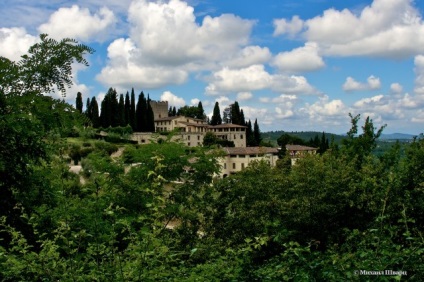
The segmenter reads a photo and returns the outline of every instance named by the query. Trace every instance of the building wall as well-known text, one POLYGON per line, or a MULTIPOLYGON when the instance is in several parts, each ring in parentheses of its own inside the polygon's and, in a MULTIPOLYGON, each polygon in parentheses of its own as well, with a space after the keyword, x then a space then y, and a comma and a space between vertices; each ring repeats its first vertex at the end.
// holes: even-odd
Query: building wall
POLYGON ((275 166, 279 156, 272 154, 259 155, 257 154, 253 154, 251 155, 228 155, 222 158, 220 158, 219 163, 221 166, 221 170, 219 176, 222 178, 238 172, 246 168, 253 161, 257 161, 264 160, 269 161, 271 166, 275 166))
POLYGON ((168 117, 168 101, 155 101, 151 100, 150 103, 151 106, 154 114, 154 120, 161 118, 168 117))

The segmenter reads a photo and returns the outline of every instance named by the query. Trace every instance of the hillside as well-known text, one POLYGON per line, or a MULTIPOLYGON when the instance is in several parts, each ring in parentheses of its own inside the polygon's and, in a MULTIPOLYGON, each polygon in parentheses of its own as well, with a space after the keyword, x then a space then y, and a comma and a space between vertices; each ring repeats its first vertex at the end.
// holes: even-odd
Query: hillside
MULTIPOLYGON (((316 134, 320 139, 322 135, 322 132, 312 131, 297 131, 293 132, 279 131, 268 131, 270 132, 265 132, 261 133, 264 141, 268 141, 275 145, 277 144, 277 140, 281 135, 286 134, 292 135, 300 138, 306 141, 308 141, 311 139, 315 138, 316 134)), ((325 133, 325 137, 331 142, 332 138, 334 138, 334 142, 339 143, 340 143, 344 136, 331 133, 325 133)))

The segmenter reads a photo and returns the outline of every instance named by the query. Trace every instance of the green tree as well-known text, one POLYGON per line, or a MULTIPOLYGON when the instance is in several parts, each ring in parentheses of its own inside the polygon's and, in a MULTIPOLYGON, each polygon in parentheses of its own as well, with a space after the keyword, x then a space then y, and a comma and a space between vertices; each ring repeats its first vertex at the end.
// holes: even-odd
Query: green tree
POLYGON ((120 94, 118 106, 118 126, 125 126, 125 109, 124 98, 123 94, 120 94))
POLYGON ((261 134, 257 120, 256 118, 255 121, 253 131, 253 135, 255 143, 255 146, 259 146, 262 140, 261 134))
POLYGON ((125 126, 129 124, 130 124, 130 116, 131 106, 129 94, 128 90, 125 97, 124 114, 125 126))
POLYGON ((97 128, 101 126, 100 122, 99 109, 97 101, 95 97, 93 96, 90 103, 90 110, 89 108, 90 113, 90 117, 94 128, 97 128))
POLYGON ((220 103, 216 102, 213 110, 213 114, 210 123, 212 125, 217 125, 222 124, 222 120, 220 112, 219 104, 220 103))
POLYGON ((76 108, 81 114, 83 110, 83 103, 82 96, 81 92, 79 92, 77 93, 76 102, 76 108))
MULTIPOLYGON (((5 216, 7 225, 17 228, 31 244, 36 245, 32 229, 23 217, 22 211, 31 212, 34 208, 33 204, 38 202, 38 205, 46 203, 50 192, 48 183, 44 183, 42 164, 50 160, 52 149, 57 148, 54 136, 66 134, 66 128, 70 128, 82 121, 73 107, 61 101, 44 96, 43 94, 54 92, 57 88, 65 98, 67 88, 72 85, 72 63, 76 62, 85 65, 89 65, 84 56, 95 52, 90 47, 83 45, 72 39, 64 39, 59 41, 49 38, 43 33, 40 37, 40 42, 32 46, 19 62, 13 62, 0 56, 0 132, 2 139, 0 146, 0 179, 1 205, 0 216, 5 216)), ((6 241, 0 240, 1 244, 9 243, 10 237, 6 241)), ((5 239, 4 233, 0 231, 0 236, 5 239)))
POLYGON ((137 131, 136 124, 136 108, 135 97, 134 88, 132 88, 131 92, 131 96, 130 111, 129 116, 130 124, 133 130, 133 131, 137 131))

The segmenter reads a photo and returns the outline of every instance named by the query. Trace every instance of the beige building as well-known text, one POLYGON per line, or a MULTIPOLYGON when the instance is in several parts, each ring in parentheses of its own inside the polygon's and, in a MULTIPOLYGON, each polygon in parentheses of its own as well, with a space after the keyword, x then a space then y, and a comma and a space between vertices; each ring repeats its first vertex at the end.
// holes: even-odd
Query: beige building
POLYGON ((262 147, 227 147, 223 149, 226 155, 222 158, 220 158, 219 162, 221 166, 220 177, 225 177, 231 174, 234 174, 244 169, 253 161, 265 160, 268 161, 271 166, 275 166, 278 159, 278 148, 262 147))
POLYGON ((157 101, 151 100, 150 103, 151 106, 154 114, 154 120, 165 117, 168 117, 168 101, 157 101))
POLYGON ((286 149, 291 159, 291 164, 294 165, 298 159, 303 157, 307 154, 316 154, 318 148, 311 147, 299 145, 286 145, 286 149))
POLYGON ((230 124, 224 124, 213 126, 209 125, 203 120, 181 116, 177 116, 173 117, 167 117, 155 119, 155 126, 156 132, 169 132, 174 131, 179 132, 174 136, 189 146, 199 146, 203 144, 203 137, 208 132, 212 132, 219 138, 224 140, 233 141, 236 147, 246 147, 246 128, 245 126, 230 124))

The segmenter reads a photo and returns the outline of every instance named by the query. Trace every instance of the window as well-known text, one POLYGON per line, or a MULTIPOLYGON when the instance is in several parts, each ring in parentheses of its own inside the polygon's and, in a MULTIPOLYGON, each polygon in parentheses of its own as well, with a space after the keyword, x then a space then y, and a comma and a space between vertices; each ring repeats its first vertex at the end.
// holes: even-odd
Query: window
POLYGON ((243 162, 241 165, 242 170, 243 169, 245 168, 245 164, 243 162))
POLYGON ((190 140, 190 135, 188 135, 187 139, 190 140))
POLYGON ((190 146, 191 145, 189 141, 187 145, 190 146))
POLYGON ((240 137, 240 139, 243 139, 243 134, 241 134, 240 137))
POLYGON ((233 169, 236 169, 236 163, 233 163, 233 169))
POLYGON ((236 139, 236 134, 234 134, 234 139, 236 139))
POLYGON ((224 163, 224 169, 228 168, 226 167, 226 163, 224 163))
POLYGON ((198 135, 197 138, 197 140, 200 140, 200 135, 198 135))

